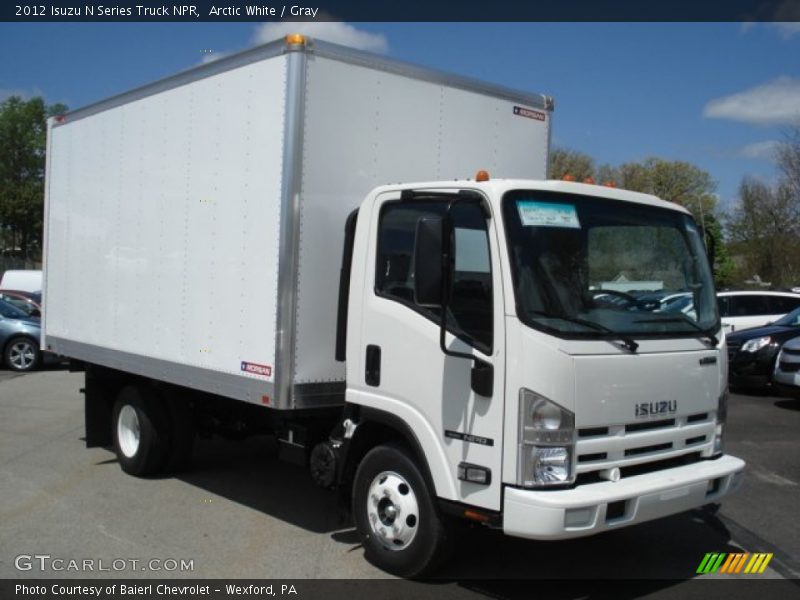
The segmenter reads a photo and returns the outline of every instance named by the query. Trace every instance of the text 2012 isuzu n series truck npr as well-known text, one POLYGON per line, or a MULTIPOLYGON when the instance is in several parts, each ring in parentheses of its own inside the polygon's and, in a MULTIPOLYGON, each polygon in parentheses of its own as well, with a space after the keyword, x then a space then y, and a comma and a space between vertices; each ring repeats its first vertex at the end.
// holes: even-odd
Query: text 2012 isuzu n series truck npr
POLYGON ((555 539, 589 535, 717 502, 740 482, 744 462, 723 453, 726 398, 726 356, 709 265, 698 226, 686 209, 654 197, 606 187, 545 180, 553 104, 547 96, 521 93, 296 36, 203 66, 51 120, 48 137, 44 346, 85 367, 86 445, 113 445, 123 469, 138 476, 185 464, 196 434, 276 434, 281 457, 309 466, 315 481, 347 493, 368 558, 390 572, 414 577, 432 569, 447 549, 447 522, 459 516, 522 538, 555 539), (693 293, 696 317, 656 312, 654 305, 601 286, 619 275, 693 293))

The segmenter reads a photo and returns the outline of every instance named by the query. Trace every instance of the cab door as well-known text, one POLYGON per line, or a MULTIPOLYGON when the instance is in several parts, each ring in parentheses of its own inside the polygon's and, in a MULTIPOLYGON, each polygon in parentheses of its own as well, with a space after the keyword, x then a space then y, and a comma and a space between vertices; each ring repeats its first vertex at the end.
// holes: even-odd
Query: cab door
MULTIPOLYGON (((505 376, 505 339, 498 244, 492 220, 479 204, 455 204, 451 212, 455 236, 455 267, 451 299, 447 312, 446 348, 474 356, 492 366, 492 396, 475 394, 471 385, 472 360, 446 355, 440 348, 440 308, 422 308, 414 302, 414 250, 417 222, 423 216, 443 216, 449 200, 442 195, 404 200, 396 192, 377 195, 367 215, 369 236, 365 260, 360 307, 349 314, 361 322, 358 341, 348 340, 348 399, 393 413, 408 424, 423 449, 438 496, 494 510, 500 510, 505 376), (487 476, 485 484, 459 480, 459 469, 469 465, 485 470, 487 476), (357 366, 350 363, 357 356, 357 366)), ((351 283, 351 300, 355 293, 355 283, 351 283)))

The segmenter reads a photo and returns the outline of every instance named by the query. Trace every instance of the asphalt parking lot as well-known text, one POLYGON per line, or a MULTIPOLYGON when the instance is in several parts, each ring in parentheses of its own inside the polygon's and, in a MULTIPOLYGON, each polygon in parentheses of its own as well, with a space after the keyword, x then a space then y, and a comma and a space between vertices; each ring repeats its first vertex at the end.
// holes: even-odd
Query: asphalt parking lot
MULTIPOLYGON (((221 440, 200 441, 192 471, 179 476, 142 480, 122 474, 111 451, 83 447, 82 375, 55 368, 26 376, 0 371, 0 578, 93 576, 227 578, 382 578, 387 576, 365 561, 351 524, 341 514, 333 494, 316 488, 303 470, 276 460, 274 444, 267 438, 235 443, 221 440), (155 572, 125 567, 121 572, 88 573, 21 571, 15 567, 15 556, 41 554, 70 559, 182 559, 194 561, 192 571, 155 572)), ((706 552, 775 552, 775 556, 762 578, 800 578, 800 526, 796 517, 800 495, 800 401, 736 394, 730 400, 728 451, 749 462, 743 489, 727 500, 717 515, 696 511, 586 539, 557 542, 536 542, 514 539, 486 530, 461 531, 456 555, 434 586, 438 594, 454 585, 478 595, 499 595, 483 584, 470 587, 470 579, 528 578, 561 579, 633 578, 646 580, 643 595, 680 594, 706 552)))

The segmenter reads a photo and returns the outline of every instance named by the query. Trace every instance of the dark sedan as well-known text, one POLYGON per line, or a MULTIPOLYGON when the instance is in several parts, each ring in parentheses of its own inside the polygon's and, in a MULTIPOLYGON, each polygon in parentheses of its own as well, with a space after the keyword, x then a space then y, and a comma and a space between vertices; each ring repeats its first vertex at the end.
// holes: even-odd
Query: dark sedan
POLYGON ((732 387, 761 388, 768 386, 771 382, 776 358, 783 344, 789 340, 800 335, 800 307, 781 318, 765 326, 737 331, 727 336, 729 363, 729 383, 732 387))

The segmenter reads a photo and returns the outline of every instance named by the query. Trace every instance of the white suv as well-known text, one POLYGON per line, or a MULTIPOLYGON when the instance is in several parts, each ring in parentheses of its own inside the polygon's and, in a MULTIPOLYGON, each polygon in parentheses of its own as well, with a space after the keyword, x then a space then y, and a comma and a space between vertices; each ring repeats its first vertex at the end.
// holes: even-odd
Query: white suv
POLYGON ((726 332, 762 326, 783 316, 800 306, 800 294, 788 292, 764 291, 725 291, 717 293, 720 316, 724 328, 726 332))

